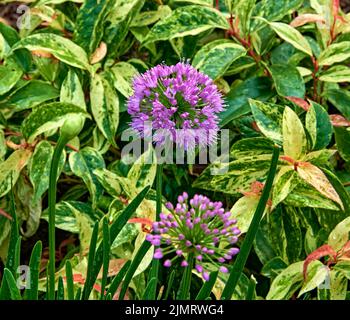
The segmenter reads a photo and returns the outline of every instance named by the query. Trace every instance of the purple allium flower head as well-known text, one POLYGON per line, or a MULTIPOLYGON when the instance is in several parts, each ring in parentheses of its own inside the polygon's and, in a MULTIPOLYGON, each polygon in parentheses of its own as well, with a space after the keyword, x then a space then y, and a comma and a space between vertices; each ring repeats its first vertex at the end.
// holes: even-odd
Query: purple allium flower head
POLYGON ((128 99, 128 111, 132 119, 131 126, 143 137, 150 135, 149 128, 150 124, 153 131, 153 138, 156 143, 163 144, 167 138, 186 149, 191 149, 198 145, 209 145, 215 142, 217 133, 219 129, 218 124, 218 115, 224 108, 224 102, 222 96, 214 82, 206 75, 198 71, 187 62, 180 62, 175 65, 169 66, 161 64, 154 67, 134 79, 133 84, 134 94, 128 99))
POLYGON ((232 226, 237 223, 236 219, 232 219, 223 213, 222 202, 211 202, 207 197, 200 195, 196 195, 190 200, 185 193, 179 198, 181 202, 174 205, 172 209, 169 209, 170 213, 160 215, 160 221, 153 224, 153 234, 147 235, 146 240, 150 242, 157 247, 154 258, 158 259, 170 253, 174 255, 173 259, 164 261, 164 266, 170 266, 176 259, 180 258, 182 267, 187 267, 190 263, 188 257, 192 255, 196 265, 191 265, 200 273, 206 282, 209 278, 209 272, 216 268, 219 272, 227 273, 228 269, 224 264, 230 260, 239 252, 238 248, 233 246, 237 239, 237 227, 227 228, 227 220, 232 226), (171 225, 167 228, 158 228, 159 225, 167 225, 170 221, 171 225), (177 210, 180 206, 183 210, 177 210), (199 223, 194 223, 195 219, 199 223), (235 241, 231 241, 234 237, 235 241))

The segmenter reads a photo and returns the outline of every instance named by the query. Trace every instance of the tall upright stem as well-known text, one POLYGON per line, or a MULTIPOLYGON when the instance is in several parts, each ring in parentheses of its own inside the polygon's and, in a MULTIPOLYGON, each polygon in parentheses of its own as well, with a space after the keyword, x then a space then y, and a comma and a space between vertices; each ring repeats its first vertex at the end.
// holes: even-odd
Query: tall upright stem
POLYGON ((194 262, 194 253, 190 252, 187 259, 188 263, 188 265, 185 269, 181 282, 178 295, 177 300, 189 300, 190 298, 190 291, 192 275, 192 271, 194 262))
POLYGON ((56 201, 57 181, 58 167, 60 158, 63 150, 68 140, 65 136, 61 135, 56 146, 53 156, 51 164, 49 180, 48 201, 49 223, 49 260, 48 275, 49 279, 48 292, 48 300, 55 300, 55 209, 56 201))
MULTIPOLYGON (((156 221, 159 221, 159 216, 161 212, 162 208, 162 182, 163 168, 163 164, 158 164, 157 166, 156 179, 156 221)), ((153 278, 158 279, 159 264, 160 264, 159 260, 157 259, 153 259, 151 269, 149 273, 149 277, 148 281, 151 281, 153 278)), ((151 287, 150 286, 149 291, 145 297, 148 300, 156 300, 157 281, 155 281, 151 287)))

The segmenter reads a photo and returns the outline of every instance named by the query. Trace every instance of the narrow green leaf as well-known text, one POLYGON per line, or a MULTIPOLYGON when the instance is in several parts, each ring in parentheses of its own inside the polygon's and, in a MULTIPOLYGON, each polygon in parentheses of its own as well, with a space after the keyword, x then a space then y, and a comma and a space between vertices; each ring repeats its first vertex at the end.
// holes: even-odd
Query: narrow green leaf
POLYGON ((129 268, 125 276, 121 289, 119 296, 119 300, 123 300, 125 296, 126 292, 134 274, 137 268, 142 261, 143 257, 144 257, 151 246, 150 242, 146 241, 144 241, 131 263, 129 268))
POLYGON ((247 260, 259 227, 260 222, 264 212, 271 190, 273 182, 276 172, 277 165, 279 157, 279 147, 275 145, 273 152, 272 158, 269 171, 263 191, 251 224, 249 228, 240 251, 232 269, 221 296, 221 299, 226 300, 230 300, 240 277, 243 271, 244 266, 247 260))
POLYGON ((169 280, 167 282, 167 286, 165 294, 163 300, 167 300, 169 296, 171 289, 173 289, 173 283, 175 276, 175 270, 174 270, 170 273, 169 278, 169 280))
POLYGON ((109 294, 111 297, 114 297, 115 293, 116 293, 118 288, 130 266, 131 262, 132 261, 127 261, 123 266, 118 273, 114 278, 111 283, 107 291, 106 297, 107 296, 108 298, 109 294))
POLYGON ((29 264, 30 274, 30 287, 25 288, 24 299, 27 300, 38 300, 38 287, 40 268, 42 249, 42 242, 38 241, 35 245, 32 251, 29 264))
POLYGON ((66 261, 65 268, 66 275, 67 291, 67 296, 68 300, 74 300, 74 289, 73 274, 71 262, 69 259, 66 261))
POLYGON ((61 276, 59 276, 58 281, 58 288, 56 300, 64 300, 64 289, 63 280, 61 276))
MULTIPOLYGON (((110 228, 110 240, 111 244, 112 244, 131 216, 132 216, 147 194, 150 187, 145 187, 132 201, 123 211, 110 228)), ((103 244, 100 244, 96 252, 94 260, 93 271, 92 271, 90 287, 87 288, 87 292, 91 292, 92 288, 92 284, 94 283, 97 278, 99 272, 103 263, 103 244)))
POLYGON ((95 279, 93 279, 93 266, 95 257, 97 242, 99 224, 96 222, 94 226, 91 238, 89 251, 88 262, 87 270, 85 279, 86 279, 83 290, 83 299, 86 300, 89 298, 91 292, 90 288, 92 288, 95 279))
POLYGON ((104 218, 102 224, 103 222, 103 271, 101 285, 101 301, 105 296, 105 289, 106 287, 109 268, 110 245, 109 224, 108 218, 104 218))
POLYGON ((22 297, 17 285, 16 281, 13 275, 9 269, 5 268, 4 271, 4 277, 3 281, 6 281, 7 284, 9 289, 10 295, 10 299, 13 300, 22 300, 22 297))
POLYGON ((206 300, 210 295, 215 284, 216 280, 218 276, 218 271, 214 271, 216 272, 212 272, 210 275, 209 281, 205 281, 202 286, 195 299, 196 300, 206 300))
POLYGON ((142 299, 143 300, 156 300, 153 298, 154 299, 149 299, 150 296, 153 296, 154 290, 156 287, 158 280, 157 278, 153 277, 154 278, 150 278, 150 279, 147 283, 147 285, 144 292, 142 299))

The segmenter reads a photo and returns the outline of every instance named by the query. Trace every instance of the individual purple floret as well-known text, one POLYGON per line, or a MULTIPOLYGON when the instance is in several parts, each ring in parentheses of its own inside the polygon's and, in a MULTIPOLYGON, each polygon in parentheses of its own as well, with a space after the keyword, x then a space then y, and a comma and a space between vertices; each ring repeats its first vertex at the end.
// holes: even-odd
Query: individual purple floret
POLYGON ((221 202, 213 202, 205 196, 201 195, 195 195, 190 201, 186 192, 178 197, 178 202, 175 207, 171 204, 167 202, 166 206, 171 213, 170 214, 160 213, 160 221, 153 223, 153 233, 147 235, 146 240, 156 247, 154 255, 154 259, 161 259, 170 253, 175 253, 174 258, 165 260, 163 264, 166 267, 170 267, 176 259, 181 259, 181 266, 186 267, 190 265, 189 255, 193 256, 193 268, 200 273, 205 281, 209 281, 209 275, 208 264, 217 269, 223 273, 229 273, 228 269, 224 264, 228 262, 239 252, 239 248, 232 246, 238 241, 237 237, 240 232, 236 226, 237 220, 231 217, 231 212, 225 212, 221 202))
POLYGON ((158 144, 163 144, 167 138, 186 149, 191 149, 198 145, 206 146, 215 142, 218 130, 218 118, 217 114, 223 110, 223 98, 217 87, 208 76, 198 71, 188 63, 184 62, 180 62, 175 65, 169 66, 161 64, 136 77, 133 82, 134 94, 128 99, 128 112, 131 116, 132 120, 131 125, 142 137, 149 135, 147 128, 151 125, 153 132, 153 140, 158 144))

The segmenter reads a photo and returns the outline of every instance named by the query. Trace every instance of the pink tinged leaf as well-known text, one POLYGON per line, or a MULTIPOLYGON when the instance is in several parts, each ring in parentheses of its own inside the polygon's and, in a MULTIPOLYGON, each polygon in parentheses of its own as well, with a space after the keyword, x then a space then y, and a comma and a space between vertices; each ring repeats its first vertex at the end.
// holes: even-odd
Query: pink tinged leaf
POLYGON ((339 204, 342 210, 344 210, 343 204, 338 194, 323 172, 322 170, 308 162, 299 162, 297 167, 297 171, 300 177, 312 186, 323 195, 329 199, 339 204))
POLYGON ((152 226, 152 221, 150 219, 146 218, 132 218, 128 220, 128 223, 139 223, 145 225, 152 226))
POLYGON ((285 98, 294 103, 306 111, 308 111, 310 107, 310 104, 308 102, 301 98, 297 97, 288 96, 285 98))
POLYGON ((350 260, 350 240, 346 242, 346 243, 339 252, 338 254, 339 260, 350 260))
POLYGON ((257 181, 256 181, 251 184, 251 190, 252 192, 257 194, 261 192, 262 191, 264 187, 264 183, 257 181))
POLYGON ((103 60, 107 53, 107 47, 106 43, 102 42, 101 42, 99 46, 92 55, 90 59, 90 63, 93 64, 95 64, 103 60))
POLYGON ((325 244, 314 251, 308 255, 304 262, 303 267, 303 271, 304 279, 306 279, 308 265, 313 261, 315 260, 319 260, 321 258, 326 256, 330 256, 334 262, 335 261, 336 261, 337 256, 337 252, 330 246, 331 245, 325 244))
POLYGON ((349 121, 344 117, 340 115, 336 114, 331 114, 333 115, 329 115, 330 119, 331 122, 333 126, 338 127, 349 127, 350 125, 350 121, 349 121))
POLYGON ((325 23, 325 19, 321 16, 317 14, 301 14, 293 20, 290 24, 290 26, 294 27, 298 27, 304 25, 308 23, 312 23, 317 22, 325 23))

